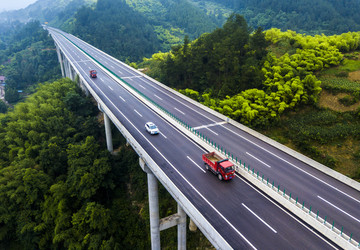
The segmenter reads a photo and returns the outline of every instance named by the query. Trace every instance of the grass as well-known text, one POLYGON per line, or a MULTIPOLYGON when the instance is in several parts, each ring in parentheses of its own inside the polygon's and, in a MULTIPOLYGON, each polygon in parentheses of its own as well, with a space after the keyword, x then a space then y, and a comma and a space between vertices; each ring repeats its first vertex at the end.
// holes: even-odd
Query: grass
POLYGON ((355 82, 345 78, 334 77, 330 76, 320 76, 319 79, 322 83, 321 87, 324 89, 331 90, 337 92, 344 92, 351 93, 356 91, 360 91, 360 84, 359 82, 355 82))
POLYGON ((360 106, 360 102, 358 102, 352 105, 348 106, 343 105, 339 100, 344 97, 348 95, 347 93, 343 93, 333 94, 325 90, 323 90, 320 95, 319 101, 318 105, 323 108, 326 108, 339 112, 356 111, 360 106))
POLYGON ((273 125, 272 127, 260 132, 273 139, 345 175, 353 179, 359 180, 359 164, 360 160, 355 157, 360 150, 360 139, 355 130, 360 122, 359 117, 354 114, 344 111, 333 111, 328 108, 323 108, 307 106, 296 112, 290 112, 283 116, 278 123, 273 125))
POLYGON ((345 59, 342 64, 343 65, 339 66, 339 70, 341 71, 345 71, 352 72, 360 70, 360 61, 358 60, 353 60, 345 59))

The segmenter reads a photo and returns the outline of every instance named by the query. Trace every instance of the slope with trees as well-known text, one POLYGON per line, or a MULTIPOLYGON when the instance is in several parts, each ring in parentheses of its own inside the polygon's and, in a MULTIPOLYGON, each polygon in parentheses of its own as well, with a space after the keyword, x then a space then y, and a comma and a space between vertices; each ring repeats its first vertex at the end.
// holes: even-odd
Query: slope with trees
POLYGON ((3 37, 3 46, 0 50, 0 57, 2 65, 5 66, 0 69, 0 74, 6 77, 5 99, 11 103, 16 103, 19 99, 19 95, 18 90, 23 90, 28 93, 31 92, 31 87, 33 84, 49 80, 54 80, 60 76, 60 69, 56 54, 53 40, 48 36, 48 32, 41 27, 38 21, 33 21, 26 24, 16 23, 12 23, 5 27, 6 30, 13 29, 7 36, 3 37))
MULTIPOLYGON (((145 249, 150 246, 149 225, 146 185, 146 175, 138 165, 138 157, 131 148, 125 146, 125 141, 114 128, 114 146, 118 148, 116 155, 112 155, 106 150, 102 125, 97 120, 98 109, 89 99, 84 97, 75 83, 66 78, 54 82, 39 85, 36 92, 6 114, 0 114, 0 249, 9 249, 145 249)), ((160 186, 160 216, 166 216, 176 211, 176 204, 165 190, 160 186)), ((163 247, 173 248, 176 244, 176 227, 161 234, 163 247)), ((200 234, 189 234, 189 246, 201 245, 208 246, 200 234)))
POLYGON ((339 34, 350 31, 356 31, 360 30, 360 15, 358 11, 360 8, 360 2, 357 0, 317 0, 313 1, 309 0, 294 1, 278 0, 280 1, 262 0, 207 0, 203 1, 195 0, 191 2, 200 3, 204 6, 208 3, 216 3, 220 10, 224 7, 231 9, 236 12, 243 15, 250 25, 256 28, 260 26, 265 29, 278 28, 284 31, 288 29, 302 33, 315 34, 319 34, 323 33, 328 35, 339 34))

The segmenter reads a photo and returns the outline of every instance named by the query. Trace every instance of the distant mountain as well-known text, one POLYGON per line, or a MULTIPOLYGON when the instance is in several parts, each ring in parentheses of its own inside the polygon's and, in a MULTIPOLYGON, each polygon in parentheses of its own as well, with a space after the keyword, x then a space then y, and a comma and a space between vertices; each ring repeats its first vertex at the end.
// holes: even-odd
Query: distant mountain
POLYGON ((77 9, 84 5, 88 5, 96 2, 98 0, 39 0, 25 8, 19 10, 0 12, 0 22, 12 22, 14 21, 27 22, 35 19, 40 21, 41 23, 46 22, 50 22, 59 17, 57 16, 66 10, 64 14, 69 15, 73 15, 77 9))
POLYGON ((360 0, 296 0, 294 1, 284 0, 197 0, 188 0, 208 13, 217 13, 221 15, 231 10, 244 16, 250 26, 256 28, 260 26, 266 29, 275 28, 279 28, 285 31, 289 29, 302 33, 313 34, 338 34, 347 32, 360 30, 360 0))

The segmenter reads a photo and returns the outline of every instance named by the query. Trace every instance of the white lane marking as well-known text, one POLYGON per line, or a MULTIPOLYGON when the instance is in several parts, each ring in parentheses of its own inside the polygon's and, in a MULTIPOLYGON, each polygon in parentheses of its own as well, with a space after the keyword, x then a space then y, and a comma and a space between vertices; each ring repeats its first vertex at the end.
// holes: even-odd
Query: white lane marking
POLYGON ((324 184, 333 189, 350 198, 359 203, 360 203, 360 201, 346 193, 331 185, 317 177, 300 168, 277 155, 265 149, 253 142, 252 142, 244 137, 232 131, 235 134, 247 141, 262 149, 272 155, 283 161, 293 167, 301 171, 309 176, 310 176, 324 184))
POLYGON ((184 115, 186 114, 177 108, 175 107, 173 108, 182 114, 184 115))
POLYGON ((188 156, 186 157, 194 164, 202 171, 205 173, 207 172, 203 169, 195 162, 188 156))
POLYGON ((119 96, 119 98, 123 100, 123 102, 127 102, 126 101, 123 97, 119 96))
POLYGON ((167 138, 164 134, 160 132, 160 136, 161 134, 166 140, 167 138))
POLYGON ((195 129, 198 130, 196 129, 206 128, 214 126, 221 125, 227 122, 220 122, 216 123, 205 125, 200 126, 192 128, 195 129))
POLYGON ((134 110, 140 117, 144 117, 135 109, 134 110))
POLYGON ((293 167, 312 177, 317 180, 331 188, 348 197, 359 203, 360 203, 360 201, 346 193, 335 187, 331 185, 317 177, 298 167, 294 164, 293 164, 277 155, 262 147, 248 139, 243 136, 238 134, 230 129, 222 125, 221 125, 222 127, 231 132, 237 136, 240 137, 245 140, 257 147, 272 155, 288 164, 293 167))
MULTIPOLYGON (((135 128, 135 126, 125 117, 123 113, 122 113, 118 110, 121 115, 127 119, 132 126, 141 134, 139 130, 135 128)), ((254 248, 255 248, 242 234, 235 229, 244 239, 245 240, 254 248)), ((167 162, 168 160, 153 146, 150 142, 150 141, 145 138, 158 152, 167 162)), ((309 229, 308 227, 296 219, 296 218, 289 214, 292 217, 305 227, 309 229)), ((110 101, 108 97, 105 96, 112 104, 117 110, 117 107, 110 101)), ((321 236, 315 233, 318 237, 324 239, 321 236)), ((219 213, 220 216, 223 217, 216 209, 214 210, 218 213, 219 213)), ((171 163, 169 162, 172 167, 177 171, 171 163)), ((184 180, 188 182, 183 176, 179 173, 184 179, 184 180)), ((97 85, 96 87, 102 92, 97 85)), ((281 208, 279 209, 281 209, 285 212, 288 213, 281 208)), ((226 221, 233 227, 227 220, 226 221)), ((199 192, 196 190, 195 188, 196 192, 199 192)), ((192 186, 191 183, 190 186, 192 186)), ((259 192, 256 190, 255 190, 255 191, 259 192)), ((266 197, 265 197, 265 198, 269 199, 266 197)), ((333 247, 332 244, 331 246, 333 247)))
POLYGON ((99 79, 103 82, 105 81, 101 78, 99 79))
POLYGON ((111 65, 110 65, 114 70, 115 68, 115 67, 111 65))
POLYGON ((155 94, 154 95, 155 97, 161 100, 163 100, 163 99, 155 94))
POLYGON ((264 165, 270 168, 271 168, 271 166, 262 161, 256 157, 251 154, 247 152, 245 153, 250 156, 260 162, 264 165))
POLYGON ((277 207, 290 217, 317 236, 317 237, 321 239, 330 246, 334 249, 338 249, 329 243, 328 240, 321 235, 316 232, 311 228, 292 214, 276 203, 271 199, 256 188, 247 182, 249 181, 242 177, 241 176, 235 175, 237 178, 241 180, 256 192, 258 193, 266 199, 271 203, 277 207))
MULTIPOLYGON (((146 89, 143 85, 139 84, 140 87, 144 89, 146 89)), ((130 79, 131 79, 131 78, 130 77, 130 79)))
POLYGON ((88 63, 84 62, 85 65, 88 65, 86 64, 88 63))
POLYGON ((207 127, 205 128, 214 134, 218 136, 218 133, 215 132, 207 127))
MULTIPOLYGON (((326 185, 330 187, 348 197, 359 203, 360 203, 360 200, 358 200, 335 187, 327 183, 319 178, 314 176, 302 169, 287 161, 283 159, 279 156, 269 151, 241 135, 222 125, 221 125, 223 128, 231 132, 237 136, 240 137, 245 140, 267 152, 278 158, 283 161, 294 167, 312 177, 326 185)), ((143 79, 144 78, 140 78, 142 81, 148 84, 153 88, 158 90, 183 105, 189 108, 200 115, 210 120, 215 122, 216 121, 212 119, 198 111, 189 106, 177 99, 173 97, 158 87, 154 86, 155 85, 143 79)))
POLYGON ((275 233, 276 233, 278 232, 274 229, 261 218, 251 210, 243 203, 242 202, 242 206, 243 206, 257 218, 269 228, 275 233))
POLYGON ((317 196, 317 197, 330 205, 337 209, 343 213, 347 215, 353 219, 360 223, 360 220, 348 213, 344 211, 338 207, 328 201, 323 198, 319 196, 317 196))
MULTIPOLYGON (((226 219, 224 215, 211 204, 194 186, 187 180, 173 164, 153 145, 128 118, 122 113, 119 109, 105 94, 99 87, 98 85, 94 84, 94 85, 104 96, 113 106, 119 113, 122 117, 127 120, 132 127, 149 143, 168 164, 174 169, 193 190, 214 210, 225 222, 229 224, 229 225, 234 231, 240 235, 240 237, 244 239, 251 247, 251 248, 256 249, 254 245, 239 231, 235 227, 235 226, 231 224, 229 220, 226 219)), ((79 64, 78 64, 81 70, 85 73, 83 69, 81 68, 79 64)), ((163 172, 161 169, 159 170, 163 172)))
POLYGON ((112 90, 114 89, 110 86, 108 86, 110 90, 114 91, 112 90))
POLYGON ((142 76, 138 76, 132 75, 134 76, 130 76, 120 77, 123 79, 128 79, 139 78, 142 76))

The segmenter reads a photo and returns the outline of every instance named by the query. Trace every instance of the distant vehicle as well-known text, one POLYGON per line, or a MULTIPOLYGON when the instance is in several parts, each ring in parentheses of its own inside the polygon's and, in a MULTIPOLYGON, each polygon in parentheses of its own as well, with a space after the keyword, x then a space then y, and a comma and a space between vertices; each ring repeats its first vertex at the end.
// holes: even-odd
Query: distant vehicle
POLYGON ((159 132, 159 130, 157 126, 152 122, 148 122, 145 124, 145 128, 147 132, 153 135, 154 134, 158 134, 159 132))
POLYGON ((216 175, 217 175, 219 180, 230 180, 234 178, 235 176, 235 171, 233 165, 227 158, 223 158, 215 153, 216 152, 210 152, 212 153, 204 154, 202 155, 202 159, 204 162, 206 169, 211 171, 212 172, 216 175))
POLYGON ((90 77, 93 78, 97 78, 97 74, 96 70, 90 70, 90 77))

